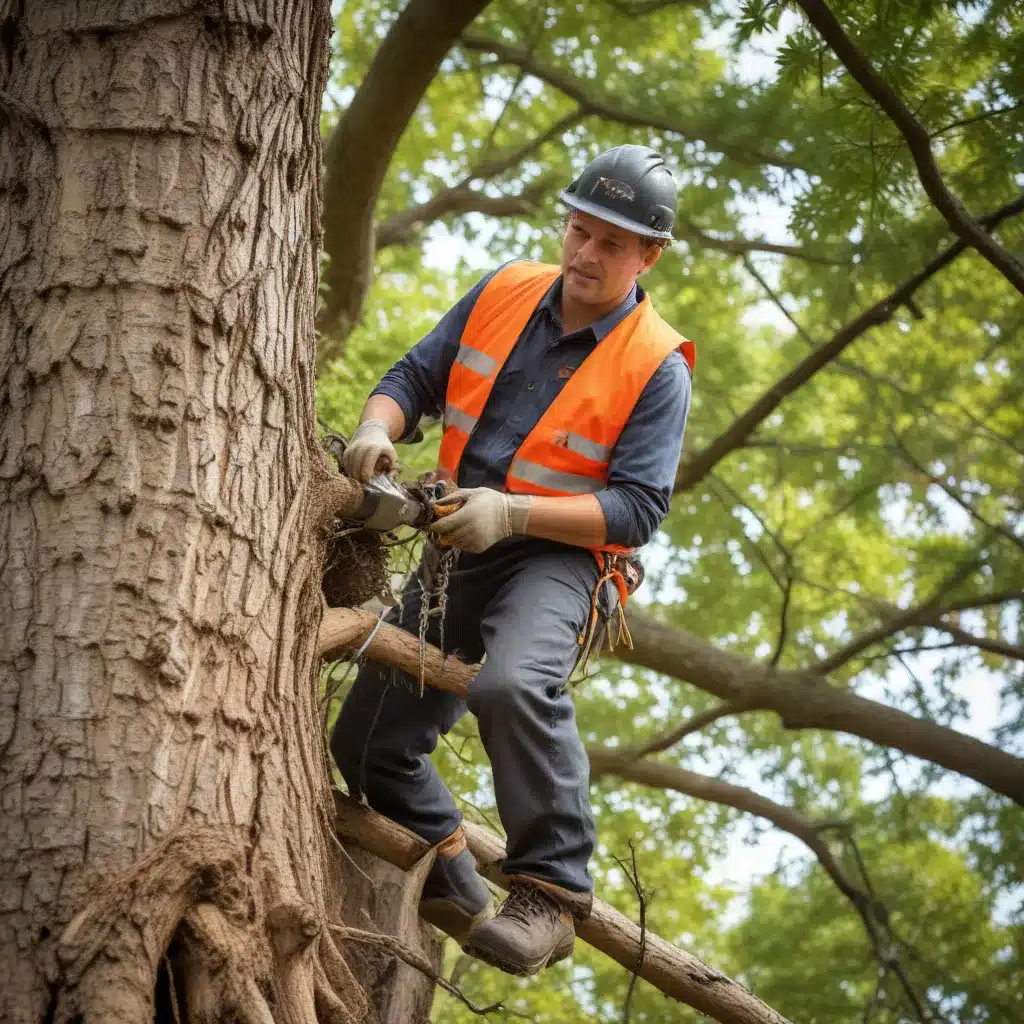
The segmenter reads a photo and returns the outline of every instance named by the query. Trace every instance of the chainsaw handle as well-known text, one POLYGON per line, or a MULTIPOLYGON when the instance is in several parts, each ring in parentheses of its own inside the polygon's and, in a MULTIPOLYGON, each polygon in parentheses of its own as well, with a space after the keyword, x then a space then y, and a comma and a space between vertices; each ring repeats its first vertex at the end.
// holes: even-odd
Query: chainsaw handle
MULTIPOLYGON (((451 514, 461 508, 466 501, 462 497, 450 502, 444 503, 443 499, 439 499, 432 506, 434 513, 434 518, 441 518, 451 514)), ((447 548, 453 546, 451 541, 444 536, 435 538, 437 544, 441 547, 447 548)))

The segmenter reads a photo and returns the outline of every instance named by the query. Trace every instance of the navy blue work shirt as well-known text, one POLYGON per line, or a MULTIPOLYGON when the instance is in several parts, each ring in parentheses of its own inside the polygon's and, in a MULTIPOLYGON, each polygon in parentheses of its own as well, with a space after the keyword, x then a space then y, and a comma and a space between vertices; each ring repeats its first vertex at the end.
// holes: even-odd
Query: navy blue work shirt
MULTIPOLYGON (((563 336, 561 310, 562 279, 560 275, 539 303, 496 378, 479 421, 460 458, 457 483, 464 487, 485 486, 504 491, 507 473, 515 453, 562 388, 570 375, 623 318, 641 302, 645 293, 636 285, 616 309, 588 327, 563 336)), ((604 512, 608 543, 634 548, 647 544, 668 513, 690 402, 691 385, 688 367, 677 349, 666 358, 647 383, 614 448, 610 461, 607 486, 595 494, 604 512)), ((485 276, 444 315, 435 328, 390 368, 372 393, 387 395, 397 402, 404 412, 407 436, 412 434, 421 416, 442 416, 449 377, 468 318, 481 292, 496 271, 485 276)))

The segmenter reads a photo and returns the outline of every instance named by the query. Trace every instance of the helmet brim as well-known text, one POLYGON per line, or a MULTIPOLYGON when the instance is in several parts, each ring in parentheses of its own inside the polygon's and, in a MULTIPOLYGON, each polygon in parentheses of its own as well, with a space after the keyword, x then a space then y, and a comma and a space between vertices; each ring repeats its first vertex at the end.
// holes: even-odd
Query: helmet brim
POLYGON ((572 209, 595 217, 611 224, 647 238, 672 241, 673 237, 671 231, 657 231, 631 219, 611 211, 591 201, 579 198, 566 191, 561 191, 559 199, 572 209))

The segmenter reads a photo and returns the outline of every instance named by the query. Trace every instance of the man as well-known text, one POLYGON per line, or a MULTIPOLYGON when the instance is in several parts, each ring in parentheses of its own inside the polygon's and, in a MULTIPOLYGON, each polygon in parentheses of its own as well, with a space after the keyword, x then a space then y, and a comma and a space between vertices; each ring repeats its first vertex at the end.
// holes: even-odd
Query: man
MULTIPOLYGON (((411 436, 422 414, 444 415, 438 471, 458 483, 458 510, 438 518, 430 530, 460 552, 447 584, 446 649, 482 666, 465 701, 428 689, 372 663, 362 668, 341 710, 332 738, 332 752, 351 792, 438 847, 437 859, 424 888, 421 914, 452 935, 474 956, 514 974, 532 974, 572 953, 576 922, 588 916, 593 896, 588 864, 596 839, 588 797, 588 764, 566 683, 596 618, 626 596, 620 555, 647 543, 668 512, 689 404, 693 347, 659 318, 635 280, 655 264, 671 237, 678 192, 662 157, 643 146, 621 146, 598 156, 560 197, 571 209, 558 268, 524 261, 509 264, 483 279, 379 382, 342 460, 347 473, 364 481, 398 462, 393 443, 411 436), (497 917, 489 917, 490 896, 465 845, 460 813, 428 756, 467 708, 474 713, 492 769, 497 806, 509 841, 503 869, 513 883, 497 917)), ((394 620, 416 633, 424 587, 432 587, 439 553, 432 542, 394 620)), ((441 625, 434 616, 427 638, 438 643, 441 625)))

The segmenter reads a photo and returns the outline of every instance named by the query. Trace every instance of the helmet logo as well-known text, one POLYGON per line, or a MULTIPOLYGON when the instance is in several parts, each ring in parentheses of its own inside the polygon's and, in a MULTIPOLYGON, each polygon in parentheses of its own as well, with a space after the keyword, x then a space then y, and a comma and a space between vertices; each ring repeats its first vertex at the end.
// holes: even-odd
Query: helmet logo
POLYGON ((603 193, 613 199, 632 201, 635 197, 634 189, 626 183, 616 179, 601 177, 597 181, 592 194, 603 193))

